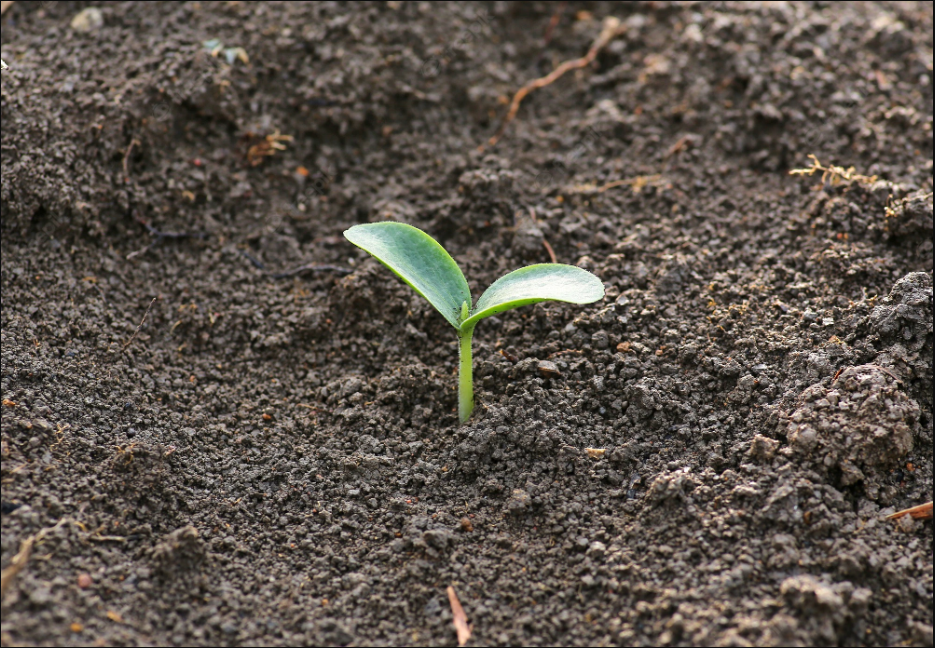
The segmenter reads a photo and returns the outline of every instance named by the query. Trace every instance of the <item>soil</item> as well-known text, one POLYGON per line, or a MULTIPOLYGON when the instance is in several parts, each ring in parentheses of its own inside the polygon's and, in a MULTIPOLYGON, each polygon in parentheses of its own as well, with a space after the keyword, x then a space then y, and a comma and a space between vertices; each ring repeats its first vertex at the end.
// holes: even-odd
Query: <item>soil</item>
POLYGON ((2 565, 22 570, 3 588, 3 645, 388 645, 456 645, 446 587, 453 586, 474 629, 469 645, 932 645, 932 523, 884 517, 932 496, 932 3, 250 3, 16 3, 2 17, 2 154, 2 565), (588 307, 545 302, 482 322, 475 333, 476 414, 462 427, 456 417, 457 335, 429 305, 340 235, 351 224, 389 219, 412 223, 436 237, 464 268, 475 296, 511 268, 556 258, 591 270, 605 282, 607 298, 588 307), (590 65, 528 95, 498 145, 485 147, 518 87, 587 52, 609 14, 627 27, 590 65), (854 172, 794 176, 810 155, 854 172), (13 557, 32 538, 28 561, 13 557))

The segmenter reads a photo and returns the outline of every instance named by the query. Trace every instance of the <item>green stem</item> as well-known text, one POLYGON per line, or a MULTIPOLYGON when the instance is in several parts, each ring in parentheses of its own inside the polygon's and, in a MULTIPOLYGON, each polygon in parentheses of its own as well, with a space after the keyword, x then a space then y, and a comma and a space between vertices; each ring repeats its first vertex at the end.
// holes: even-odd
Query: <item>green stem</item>
POLYGON ((460 361, 459 366, 459 417, 461 424, 465 423, 472 413, 474 405, 472 361, 472 341, 474 325, 465 330, 459 330, 460 361))

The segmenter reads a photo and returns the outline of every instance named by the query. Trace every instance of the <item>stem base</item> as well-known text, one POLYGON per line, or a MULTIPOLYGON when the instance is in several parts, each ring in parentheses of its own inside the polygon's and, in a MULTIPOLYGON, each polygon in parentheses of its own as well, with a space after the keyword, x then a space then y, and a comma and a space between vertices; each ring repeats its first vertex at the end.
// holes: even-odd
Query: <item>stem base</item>
POLYGON ((472 413, 474 406, 472 360, 472 342, 474 327, 472 326, 466 330, 459 331, 459 404, 458 408, 460 423, 465 423, 472 413))

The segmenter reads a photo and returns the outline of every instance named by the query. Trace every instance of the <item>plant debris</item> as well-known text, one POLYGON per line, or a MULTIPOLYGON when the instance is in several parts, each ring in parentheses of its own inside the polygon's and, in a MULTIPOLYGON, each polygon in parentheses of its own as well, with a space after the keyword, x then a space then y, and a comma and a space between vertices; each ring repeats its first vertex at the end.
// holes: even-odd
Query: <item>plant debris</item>
POLYGON ((626 29, 617 18, 610 16, 604 19, 602 31, 585 56, 564 62, 548 75, 534 80, 525 85, 516 92, 512 100, 508 111, 496 133, 488 141, 488 146, 493 147, 500 139, 511 121, 515 118, 521 102, 531 91, 550 85, 567 72, 571 70, 583 68, 590 64, 601 50, 616 37, 623 33, 626 29))
POLYGON ((468 624, 468 620, 455 591, 454 587, 448 586, 447 592, 452 612, 453 618, 452 622, 456 630, 458 643, 459 646, 464 646, 471 637, 472 627, 468 624))
POLYGON ((830 183, 832 186, 856 182, 864 184, 872 184, 878 179, 876 175, 872 176, 866 176, 857 173, 854 167, 844 168, 836 165, 826 166, 822 165, 815 155, 811 154, 807 156, 812 162, 811 167, 795 169, 789 171, 789 175, 800 176, 812 176, 816 173, 821 172, 821 183, 830 183))
MULTIPOLYGON (((254 167, 260 165, 267 157, 271 157, 275 155, 277 151, 285 151, 287 147, 284 143, 293 141, 292 135, 283 135, 277 130, 273 133, 268 135, 259 142, 250 146, 246 154, 246 159, 249 165, 254 167)), ((252 134, 247 134, 248 138, 256 137, 252 134)))
POLYGON ((47 535, 60 528, 71 520, 64 518, 55 525, 51 527, 45 528, 25 539, 20 545, 19 551, 13 556, 8 567, 4 568, 0 574, 0 599, 4 598, 12 585, 16 577, 26 566, 33 550, 34 546, 43 540, 47 535))
POLYGON ((886 519, 892 520, 896 520, 904 517, 909 516, 915 519, 932 519, 933 515, 933 502, 930 502, 896 512, 886 516, 886 519))

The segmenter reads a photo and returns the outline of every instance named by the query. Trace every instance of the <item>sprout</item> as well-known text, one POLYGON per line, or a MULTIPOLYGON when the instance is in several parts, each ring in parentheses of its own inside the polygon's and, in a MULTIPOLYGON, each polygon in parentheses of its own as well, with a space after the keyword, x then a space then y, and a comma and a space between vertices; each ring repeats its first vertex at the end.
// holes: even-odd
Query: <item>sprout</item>
POLYGON ((463 424, 470 416, 474 407, 472 369, 472 339, 475 326, 482 319, 514 308, 548 300, 585 304, 600 300, 604 295, 603 283, 594 275, 580 268, 563 264, 537 264, 516 270, 495 281, 483 294, 472 309, 473 300, 466 280, 458 265, 441 245, 427 234, 410 225, 392 222, 356 225, 343 233, 351 243, 370 253, 423 297, 457 330, 460 344, 459 387, 459 419, 463 424))

